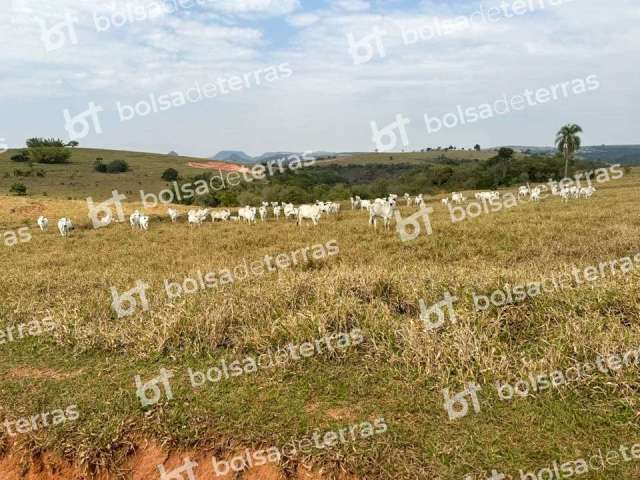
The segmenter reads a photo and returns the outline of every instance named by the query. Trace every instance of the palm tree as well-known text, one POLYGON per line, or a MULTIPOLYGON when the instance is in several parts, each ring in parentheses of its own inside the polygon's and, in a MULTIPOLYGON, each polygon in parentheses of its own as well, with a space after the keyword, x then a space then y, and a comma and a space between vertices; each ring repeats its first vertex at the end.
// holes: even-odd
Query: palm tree
POLYGON ((582 128, 576 124, 567 124, 560 129, 557 133, 555 143, 559 151, 563 154, 565 162, 565 179, 568 175, 568 167, 569 161, 575 152, 580 149, 581 141, 579 134, 583 132, 582 128))

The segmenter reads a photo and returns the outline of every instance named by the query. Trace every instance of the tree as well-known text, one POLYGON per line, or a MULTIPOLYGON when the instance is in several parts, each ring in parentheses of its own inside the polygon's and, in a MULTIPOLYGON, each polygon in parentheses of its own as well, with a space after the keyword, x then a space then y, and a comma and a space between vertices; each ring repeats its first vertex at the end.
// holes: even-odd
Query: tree
POLYGON ((568 175, 568 170, 569 162, 572 158, 574 153, 581 148, 581 139, 579 134, 583 132, 582 128, 576 124, 567 124, 560 129, 557 133, 555 143, 559 151, 563 155, 565 163, 565 179, 568 175))
POLYGON ((67 146, 69 146, 73 148, 77 147, 79 144, 79 142, 74 140, 67 143, 67 146))
POLYGON ((506 147, 503 147, 499 149, 498 153, 498 157, 501 159, 508 160, 512 159, 514 152, 514 150, 510 148, 506 147))
POLYGON ((179 177, 179 175, 178 171, 172 168, 168 168, 162 173, 161 178, 166 181, 169 182, 173 181, 177 181, 179 177))
POLYGON ((475 152, 476 151, 480 151, 481 150, 481 146, 478 144, 477 143, 474 147, 475 152))
POLYGON ((20 183, 14 183, 10 188, 9 192, 15 195, 19 195, 21 196, 26 195, 27 191, 27 187, 24 184, 20 183))
POLYGON ((44 138, 34 137, 26 140, 26 144, 31 159, 37 163, 52 164, 56 164, 67 163, 72 156, 72 152, 65 148, 65 144, 62 140, 53 138, 46 139, 44 138))

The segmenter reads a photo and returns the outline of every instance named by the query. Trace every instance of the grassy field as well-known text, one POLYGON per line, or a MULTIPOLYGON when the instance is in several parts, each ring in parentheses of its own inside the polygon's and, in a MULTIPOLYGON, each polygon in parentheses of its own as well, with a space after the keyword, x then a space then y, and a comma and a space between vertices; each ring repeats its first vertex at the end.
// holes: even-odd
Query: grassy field
POLYGON ((43 171, 45 175, 41 178, 34 173, 28 177, 16 177, 13 170, 29 171, 29 166, 25 163, 12 162, 10 158, 17 150, 10 150, 0 155, 0 193, 7 195, 13 183, 20 182, 27 186, 29 194, 41 196, 46 195, 60 198, 83 199, 89 196, 97 198, 109 196, 115 188, 121 193, 136 192, 143 188, 156 192, 165 188, 166 182, 160 177, 167 168, 173 168, 186 177, 201 173, 205 170, 189 167, 188 162, 206 162, 206 159, 126 151, 80 148, 75 148, 70 163, 54 165, 33 163, 34 171, 43 171), (130 172, 114 174, 100 173, 94 170, 94 164, 97 157, 103 158, 103 164, 118 159, 128 161, 130 172))
MULTIPOLYGON (((639 170, 634 170, 623 179, 599 186, 594 198, 563 203, 556 197, 453 224, 445 207, 433 201, 433 235, 402 243, 394 232, 372 231, 363 212, 345 211, 313 228, 272 220, 254 225, 208 223, 199 228, 170 223, 154 210, 149 232, 132 232, 126 223, 95 230, 88 225, 86 203, 65 197, 104 196, 112 187, 99 179, 49 190, 51 197, 0 197, 2 287, 0 291, 0 332, 47 319, 47 331, 0 343, 0 423, 76 405, 80 419, 14 436, 0 425, 0 452, 10 452, 26 468, 45 452, 74 463, 80 471, 121 473, 136 450, 144 450, 145 440, 169 453, 187 452, 202 463, 213 455, 224 459, 247 448, 254 451, 384 418, 386 432, 284 456, 270 476, 251 476, 252 469, 237 478, 340 478, 377 479, 486 479, 493 469, 520 480, 520 471, 534 471, 640 442, 638 365, 591 374, 564 385, 508 401, 500 399, 493 385, 584 364, 640 348, 640 274, 637 270, 527 298, 519 303, 477 312, 472 295, 542 280, 576 266, 581 268, 640 253, 639 170), (163 284, 227 268, 333 241, 340 253, 169 300, 163 284), (290 344, 297 345, 358 328, 363 339, 343 349, 327 350, 274 367, 195 387, 187 373, 255 357, 290 344), (121 293, 133 287, 138 279, 148 283, 149 311, 138 310, 131 316, 119 319, 111 307, 111 286, 121 293), (455 324, 449 316, 442 329, 426 332, 420 316, 420 298, 429 306, 441 300, 446 291, 457 297, 455 324), (457 394, 471 381, 482 387, 477 413, 471 404, 464 418, 451 421, 443 405, 443 388, 457 394), (171 397, 162 394, 159 403, 144 407, 136 395, 135 375, 146 381, 159 375, 161 367, 171 371, 171 397), (58 236, 54 220, 69 215, 78 227, 68 239, 58 236), (28 225, 32 239, 7 247, 8 233, 28 225), (48 232, 36 231, 35 220, 42 213, 52 221, 48 232)), ((579 475, 585 479, 639 479, 640 465, 636 459, 579 475)), ((158 159, 133 161, 134 173, 142 162, 154 162, 147 179, 154 182, 165 165, 158 159)), ((62 169, 88 167, 77 164, 52 168, 51 179, 62 169)), ((166 157, 167 165, 185 160, 166 157)), ((159 478, 154 465, 148 477, 159 478)), ((126 204, 128 213, 138 205, 126 204)))

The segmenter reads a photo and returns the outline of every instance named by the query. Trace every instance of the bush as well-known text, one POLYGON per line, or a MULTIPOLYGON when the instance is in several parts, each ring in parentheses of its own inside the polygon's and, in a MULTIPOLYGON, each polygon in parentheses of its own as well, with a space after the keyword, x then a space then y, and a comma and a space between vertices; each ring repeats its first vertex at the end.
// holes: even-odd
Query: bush
POLYGON ((29 150, 22 150, 10 157, 11 160, 15 162, 26 162, 30 160, 29 150))
POLYGON ((29 148, 30 157, 37 163, 50 164, 60 164, 67 163, 72 155, 72 151, 63 147, 58 147, 41 146, 29 148))
POLYGON ((95 171, 102 173, 106 173, 107 171, 107 164, 106 166, 103 162, 102 164, 102 158, 97 158, 94 164, 94 167, 95 171))
POLYGON ((26 195, 27 191, 27 187, 24 184, 20 183, 14 183, 10 188, 9 192, 15 195, 26 195))
POLYGON ((172 168, 168 168, 162 173, 161 178, 166 181, 169 182, 173 181, 177 181, 179 177, 179 175, 178 171, 172 168))
POLYGON ((129 169, 128 163, 126 161, 122 160, 113 160, 113 161, 108 164, 107 163, 106 169, 107 173, 118 173, 127 172, 129 169))

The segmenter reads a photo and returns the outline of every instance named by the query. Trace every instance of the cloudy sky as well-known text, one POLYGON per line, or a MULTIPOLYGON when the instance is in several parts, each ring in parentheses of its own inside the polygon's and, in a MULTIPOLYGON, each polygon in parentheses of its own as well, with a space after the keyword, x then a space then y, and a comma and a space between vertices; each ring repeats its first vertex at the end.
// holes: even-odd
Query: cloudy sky
POLYGON ((387 0, 0 0, 0 37, 3 47, 0 53, 0 138, 12 146, 21 146, 29 136, 78 137, 82 146, 161 152, 175 150, 184 155, 208 156, 222 149, 238 149, 254 154, 275 150, 373 151, 372 121, 380 128, 392 123, 399 113, 406 120, 406 150, 440 145, 489 146, 508 144, 549 145, 560 125, 575 121, 585 129, 585 144, 640 143, 636 115, 639 103, 640 3, 636 0, 511 0, 502 2, 387 0), (566 93, 554 99, 471 122, 429 132, 424 117, 454 120, 455 113, 503 99, 590 77, 597 79, 597 88, 566 93), (64 111, 72 118, 86 111, 92 102, 97 109, 92 117, 86 116, 88 132, 69 133, 64 111))

